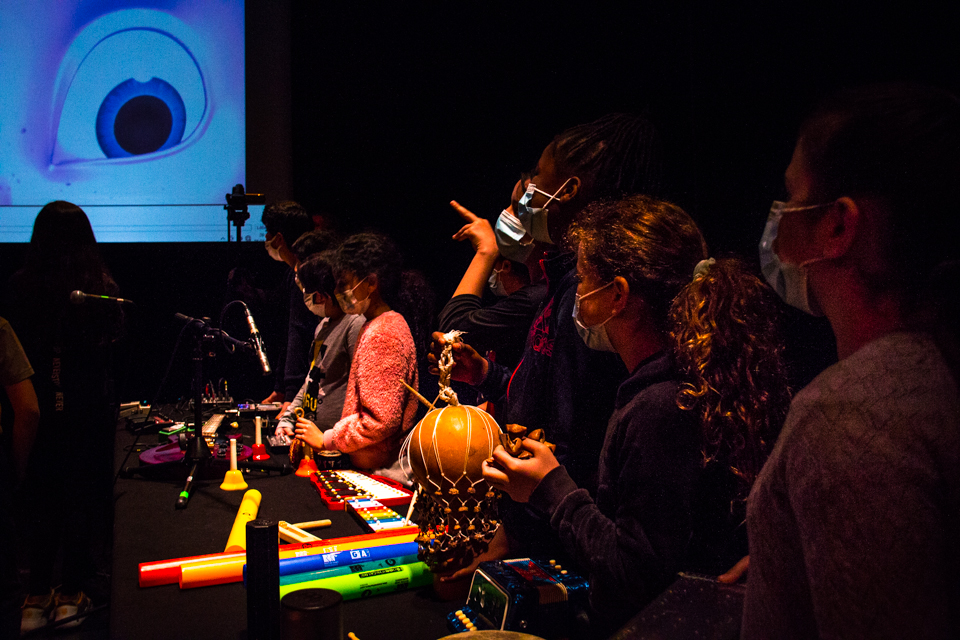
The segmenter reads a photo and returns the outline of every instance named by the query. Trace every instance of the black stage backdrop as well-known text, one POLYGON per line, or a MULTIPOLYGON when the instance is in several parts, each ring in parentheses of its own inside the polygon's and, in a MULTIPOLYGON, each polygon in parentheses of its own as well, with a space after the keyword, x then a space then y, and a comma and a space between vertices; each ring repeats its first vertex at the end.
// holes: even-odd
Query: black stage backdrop
MULTIPOLYGON (((714 255, 738 253, 752 261, 770 202, 783 194, 782 173, 788 163, 800 117, 816 99, 842 85, 889 79, 921 80, 957 91, 960 80, 960 48, 953 11, 940 3, 862 3, 701 3, 683 2, 609 3, 516 3, 505 9, 486 3, 322 3, 309 0, 248 0, 248 191, 263 191, 270 201, 292 198, 334 221, 344 233, 373 228, 397 238, 409 265, 425 272, 441 303, 451 294, 471 255, 470 248, 449 240, 461 223, 447 203, 453 198, 482 216, 497 216, 520 172, 533 166, 544 146, 562 129, 615 111, 646 112, 662 130, 669 156, 673 199, 693 214, 703 228, 714 255)), ((260 244, 103 244, 103 252, 125 296, 136 301, 126 341, 118 351, 120 397, 125 400, 152 398, 179 331, 172 314, 217 317, 226 298, 226 275, 240 264, 260 273, 264 283, 279 283, 283 269, 269 260, 260 244)), ((801 354, 794 380, 800 385, 832 358, 823 324, 789 313, 791 347, 801 354)), ((269 390, 251 361, 221 354, 212 377, 228 374, 236 397, 254 397, 269 390)), ((189 393, 189 350, 183 348, 167 386, 168 398, 189 393)), ((0 283, 22 263, 25 246, 5 244, 0 249, 0 283)), ((233 331, 246 337, 239 316, 233 316, 233 331)), ((271 319, 259 319, 270 345, 271 319)))

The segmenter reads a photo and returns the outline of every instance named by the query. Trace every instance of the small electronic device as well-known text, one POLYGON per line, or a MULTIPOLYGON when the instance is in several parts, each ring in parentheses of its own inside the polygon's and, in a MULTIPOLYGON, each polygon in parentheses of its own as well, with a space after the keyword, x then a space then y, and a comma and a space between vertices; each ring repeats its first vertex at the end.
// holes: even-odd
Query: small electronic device
POLYGON ((171 436, 175 436, 180 433, 186 431, 186 425, 182 422, 176 422, 178 423, 173 423, 168 427, 163 428, 159 430, 158 434, 161 444, 167 444, 171 436))
POLYGON ((239 403, 236 408, 240 413, 244 417, 257 414, 262 415, 274 415, 281 410, 282 404, 280 403, 239 403))
POLYGON ((310 478, 324 503, 332 510, 345 510, 345 500, 365 498, 376 500, 382 505, 393 506, 409 503, 413 493, 397 482, 380 476, 374 476, 351 470, 322 470, 311 474, 310 478))
POLYGON ((586 608, 589 586, 586 579, 564 567, 555 560, 522 558, 513 560, 481 562, 473 577, 465 606, 447 616, 448 626, 454 633, 475 629, 519 631, 545 637, 570 637, 572 630, 578 627, 578 614, 586 608))
POLYGON ((119 418, 127 418, 135 422, 140 422, 147 417, 151 407, 149 404, 143 404, 139 402, 120 403, 119 418))
POLYGON ((158 414, 155 415, 149 416, 144 420, 135 420, 127 419, 127 426, 128 430, 137 435, 159 433, 163 430, 175 427, 175 422, 168 417, 158 414))

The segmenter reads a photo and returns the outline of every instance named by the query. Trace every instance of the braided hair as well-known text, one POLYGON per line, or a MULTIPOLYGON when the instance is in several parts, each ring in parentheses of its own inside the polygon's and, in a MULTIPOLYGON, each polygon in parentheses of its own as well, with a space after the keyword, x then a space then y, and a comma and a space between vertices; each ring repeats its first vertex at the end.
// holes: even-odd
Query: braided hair
POLYGON ((576 175, 581 179, 586 203, 601 198, 611 198, 638 193, 654 196, 661 196, 664 188, 662 146, 658 132, 650 121, 639 115, 617 113, 607 115, 593 122, 572 127, 557 135, 549 146, 558 169, 569 175, 576 175))

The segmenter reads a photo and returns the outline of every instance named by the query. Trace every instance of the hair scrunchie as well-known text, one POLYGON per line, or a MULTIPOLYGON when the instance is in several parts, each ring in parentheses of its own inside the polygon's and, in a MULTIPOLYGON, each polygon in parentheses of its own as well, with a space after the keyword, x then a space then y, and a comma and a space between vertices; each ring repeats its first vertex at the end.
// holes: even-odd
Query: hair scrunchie
POLYGON ((705 275, 710 266, 715 264, 716 260, 713 258, 710 258, 699 261, 695 267, 693 273, 693 279, 695 280, 705 275))

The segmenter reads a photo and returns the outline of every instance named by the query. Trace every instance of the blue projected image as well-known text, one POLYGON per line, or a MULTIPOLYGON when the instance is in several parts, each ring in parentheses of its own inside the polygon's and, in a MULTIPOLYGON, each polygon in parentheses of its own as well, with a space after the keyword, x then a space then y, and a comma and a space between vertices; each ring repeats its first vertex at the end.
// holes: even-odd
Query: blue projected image
POLYGON ((141 155, 167 149, 179 144, 182 140, 186 121, 186 112, 181 95, 168 83, 155 77, 143 84, 132 78, 118 85, 104 99, 97 114, 96 125, 97 139, 105 155, 110 158, 141 155))
MULTIPOLYGON (((244 2, 221 0, 159 1, 139 3, 138 8, 116 10, 117 1, 66 0, 4 0, 0 5, 0 133, 0 242, 28 242, 36 212, 49 201, 60 199, 76 203, 86 211, 100 242, 226 241, 225 195, 237 184, 245 184, 244 2)), ((243 235, 257 235, 252 226, 243 235)))

